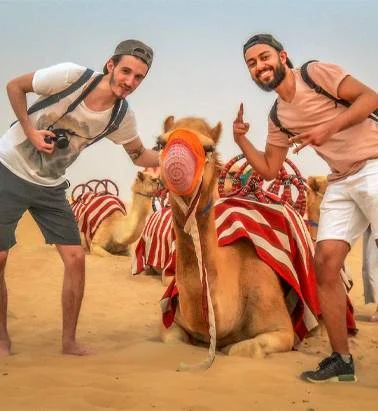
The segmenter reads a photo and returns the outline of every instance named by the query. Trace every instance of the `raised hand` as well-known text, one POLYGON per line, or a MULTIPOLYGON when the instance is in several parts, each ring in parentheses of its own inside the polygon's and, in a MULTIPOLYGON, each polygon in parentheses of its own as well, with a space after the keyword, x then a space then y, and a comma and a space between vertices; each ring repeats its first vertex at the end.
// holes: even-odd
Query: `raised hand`
POLYGON ((241 103, 236 117, 233 123, 233 134, 235 142, 237 143, 241 140, 240 139, 244 138, 250 127, 249 123, 244 122, 243 118, 244 112, 244 110, 243 103, 241 103))
POLYGON ((305 147, 309 145, 318 146, 322 145, 333 133, 332 126, 331 128, 330 124, 325 123, 311 129, 310 131, 302 133, 290 138, 289 142, 294 144, 299 143, 293 151, 293 153, 297 153, 305 147))

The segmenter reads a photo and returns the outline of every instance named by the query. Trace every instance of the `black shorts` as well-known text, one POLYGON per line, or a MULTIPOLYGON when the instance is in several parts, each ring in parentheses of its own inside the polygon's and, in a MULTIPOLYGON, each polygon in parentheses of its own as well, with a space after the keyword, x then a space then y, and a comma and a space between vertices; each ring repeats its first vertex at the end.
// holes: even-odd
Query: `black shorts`
POLYGON ((14 174, 0 162, 0 250, 4 251, 9 249, 16 243, 15 232, 18 222, 24 213, 28 210, 38 225, 45 239, 46 243, 50 244, 69 245, 81 245, 79 230, 72 210, 66 197, 67 182, 53 187, 47 187, 31 183, 20 178, 14 174))

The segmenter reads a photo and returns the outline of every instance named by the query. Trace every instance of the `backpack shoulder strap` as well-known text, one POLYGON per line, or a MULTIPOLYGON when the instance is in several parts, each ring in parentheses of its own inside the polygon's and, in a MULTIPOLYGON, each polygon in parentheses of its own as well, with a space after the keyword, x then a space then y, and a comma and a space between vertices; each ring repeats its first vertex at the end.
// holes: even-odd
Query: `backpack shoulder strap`
POLYGON ((270 111, 269 116, 274 125, 280 129, 280 131, 288 135, 288 137, 292 137, 296 134, 292 132, 286 128, 282 126, 277 114, 277 103, 278 105, 277 99, 276 99, 270 111))
MULTIPOLYGON (((44 99, 37 102, 30 107, 27 111, 28 115, 30 115, 53 104, 58 103, 62 99, 67 96, 71 94, 78 89, 83 85, 90 79, 94 72, 92 69, 87 68, 79 78, 73 83, 65 89, 57 93, 51 95, 44 99)), ((19 120, 17 120, 12 123, 10 127, 11 127, 19 120)))
POLYGON ((108 135, 116 131, 119 127, 127 112, 128 108, 128 103, 126 99, 120 99, 115 105, 112 112, 109 122, 103 131, 88 143, 86 146, 86 148, 102 139, 108 135))
POLYGON ((93 75, 94 71, 88 68, 87 68, 79 78, 67 88, 59 92, 47 97, 47 98, 36 103, 31 106, 28 110, 28 114, 31 114, 42 109, 58 102, 63 98, 71 94, 78 89, 88 81, 92 75, 93 75))
MULTIPOLYGON (((343 105, 346 107, 350 107, 351 103, 348 101, 341 99, 339 99, 329 93, 320 86, 313 81, 308 72, 308 66, 310 63, 317 62, 317 60, 310 60, 303 64, 300 69, 300 73, 302 78, 307 85, 312 89, 319 94, 321 94, 334 101, 336 105, 339 104, 343 105)), ((378 122, 378 110, 374 110, 368 117, 378 122)))

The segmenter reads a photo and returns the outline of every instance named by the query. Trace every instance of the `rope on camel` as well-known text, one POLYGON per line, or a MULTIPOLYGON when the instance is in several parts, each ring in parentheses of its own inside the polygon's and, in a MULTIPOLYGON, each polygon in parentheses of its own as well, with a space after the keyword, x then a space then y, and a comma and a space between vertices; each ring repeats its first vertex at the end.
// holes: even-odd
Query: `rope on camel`
POLYGON ((95 179, 91 179, 85 183, 79 184, 74 187, 71 193, 71 202, 75 203, 81 200, 84 194, 89 193, 93 193, 99 196, 106 195, 110 194, 118 197, 119 193, 118 187, 112 180, 108 179, 101 179, 103 180, 95 179))
POLYGON ((299 170, 291 160, 286 159, 278 174, 277 178, 269 185, 267 189, 263 187, 265 180, 250 166, 246 160, 242 163, 235 174, 232 178, 232 185, 230 191, 226 192, 224 187, 227 176, 230 172, 231 167, 238 162, 244 159, 244 154, 239 154, 228 161, 222 169, 218 181, 218 192, 221 197, 227 197, 238 196, 245 197, 250 196, 255 197, 257 201, 264 203, 273 203, 278 201, 283 204, 288 203, 303 217, 306 210, 306 193, 305 180, 301 175, 299 170), (297 191, 297 196, 294 201, 292 190, 294 186, 297 191), (292 172, 290 175, 286 169, 286 165, 290 167, 292 172), (241 181, 246 174, 249 175, 246 182, 241 181))

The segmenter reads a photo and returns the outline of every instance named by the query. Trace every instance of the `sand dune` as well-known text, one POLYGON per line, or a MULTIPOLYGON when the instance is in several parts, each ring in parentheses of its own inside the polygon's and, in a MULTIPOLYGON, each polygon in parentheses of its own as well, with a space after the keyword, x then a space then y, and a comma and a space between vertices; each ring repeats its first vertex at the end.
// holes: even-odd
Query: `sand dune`
POLYGON ((87 276, 86 291, 78 333, 79 340, 95 351, 94 356, 79 358, 59 355, 61 322, 60 295, 63 266, 54 248, 45 245, 30 216, 25 215, 18 229, 18 244, 12 249, 7 270, 10 315, 9 326, 15 354, 0 362, 0 411, 27 410, 76 411, 87 410, 179 410, 185 411, 230 410, 250 411, 255 410, 290 410, 313 411, 360 410, 369 411, 378 410, 378 324, 367 323, 366 318, 376 307, 363 305, 361 277, 361 243, 357 244, 348 257, 348 265, 353 274, 354 285, 351 296, 355 306, 360 332, 350 340, 357 366, 359 383, 346 385, 339 384, 313 385, 300 381, 297 376, 305 369, 314 367, 329 350, 327 336, 318 336, 305 340, 299 351, 273 355, 261 360, 233 358, 218 354, 212 368, 203 372, 177 372, 176 368, 181 361, 195 362, 207 356, 207 349, 188 345, 165 345, 158 340, 158 325, 160 317, 159 299, 165 289, 157 278, 142 275, 130 277, 130 257, 101 258, 94 256, 87 256, 87 276))

